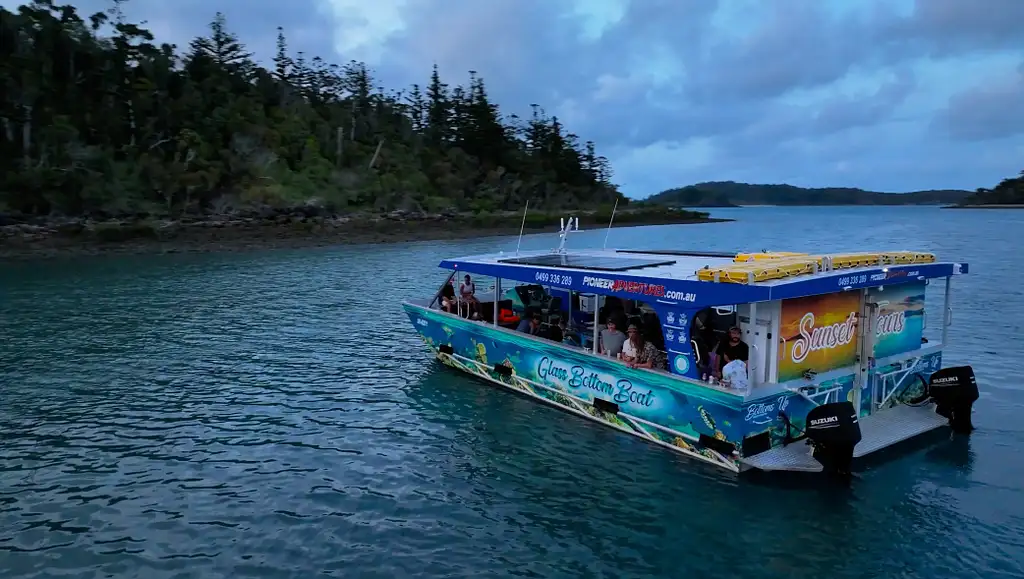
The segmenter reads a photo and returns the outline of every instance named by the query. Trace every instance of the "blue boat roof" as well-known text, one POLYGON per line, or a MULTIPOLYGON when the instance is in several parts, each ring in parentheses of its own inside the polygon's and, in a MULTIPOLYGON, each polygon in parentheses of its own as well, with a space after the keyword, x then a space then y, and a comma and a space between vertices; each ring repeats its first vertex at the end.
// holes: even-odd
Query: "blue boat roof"
POLYGON ((689 307, 742 304, 833 293, 968 273, 967 263, 941 262, 847 268, 793 276, 761 282, 741 283, 705 281, 698 278, 698 270, 736 265, 734 253, 643 250, 576 250, 565 253, 546 251, 522 252, 515 255, 502 252, 441 260, 439 268, 587 293, 601 294, 689 307))

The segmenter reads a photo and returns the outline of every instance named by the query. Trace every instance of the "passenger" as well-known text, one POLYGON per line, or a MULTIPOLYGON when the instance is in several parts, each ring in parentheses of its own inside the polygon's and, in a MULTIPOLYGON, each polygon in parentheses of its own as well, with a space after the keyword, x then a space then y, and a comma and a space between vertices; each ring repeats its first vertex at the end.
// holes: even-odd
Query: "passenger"
POLYGON ((529 315, 522 320, 517 328, 518 331, 534 335, 541 335, 541 318, 540 314, 535 312, 531 315, 529 315))
POLYGON ((749 347, 741 338, 741 332, 739 327, 734 326, 729 329, 728 335, 728 339, 719 343, 716 352, 718 356, 717 362, 717 366, 715 374, 717 378, 722 378, 722 369, 730 362, 736 360, 743 361, 746 365, 749 355, 749 347))
POLYGON ((475 285, 472 281, 470 275, 466 274, 464 278, 464 282, 460 286, 459 294, 462 301, 466 303, 471 311, 475 311, 479 301, 475 296, 475 285))
POLYGON ((663 368, 664 364, 661 359, 660 353, 651 342, 644 340, 642 335, 638 330, 636 325, 631 324, 627 329, 628 341, 623 345, 622 358, 630 368, 636 368, 659 369, 663 368))
POLYGON ((559 343, 563 342, 565 335, 565 322, 560 319, 559 318, 555 324, 550 325, 547 332, 547 337, 551 340, 559 343))
POLYGON ((441 305, 442 309, 452 314, 456 310, 457 306, 455 295, 455 290, 452 282, 450 279, 444 286, 441 291, 441 305))
POLYGON ((708 326, 708 319, 712 310, 706 308, 694 316, 691 328, 691 340, 696 343, 697 352, 700 360, 698 367, 701 374, 714 374, 715 366, 712 357, 718 344, 715 338, 713 329, 708 326))
POLYGON ((535 336, 538 336, 542 334, 542 326, 541 315, 538 313, 534 313, 530 320, 530 325, 528 333, 535 336))
POLYGON ((625 318, 625 308, 622 302, 618 297, 610 296, 605 299, 604 306, 599 311, 599 323, 607 324, 611 319, 625 318))
POLYGON ((519 323, 516 328, 516 332, 530 333, 531 325, 531 321, 534 314, 531 310, 527 309, 519 323))
POLYGON ((607 320, 607 327, 599 333, 600 345, 600 353, 607 356, 616 357, 622 352, 624 343, 627 339, 626 335, 617 329, 617 322, 613 319, 607 320))

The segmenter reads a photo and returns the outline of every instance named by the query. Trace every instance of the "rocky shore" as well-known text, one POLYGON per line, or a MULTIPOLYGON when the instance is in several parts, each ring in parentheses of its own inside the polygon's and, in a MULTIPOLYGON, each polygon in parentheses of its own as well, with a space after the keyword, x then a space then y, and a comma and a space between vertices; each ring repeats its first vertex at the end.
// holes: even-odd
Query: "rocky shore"
MULTIPOLYGON (((0 213, 0 259, 6 259, 108 253, 159 253, 227 251, 273 248, 322 246, 350 243, 373 243, 463 238, 518 234, 523 216, 512 212, 486 215, 467 214, 454 212, 428 213, 397 211, 381 214, 364 213, 340 215, 313 205, 291 208, 265 208, 222 214, 172 217, 147 214, 95 214, 78 217, 41 217, 12 213, 0 213)), ((646 211, 642 213, 624 211, 616 215, 616 225, 620 227, 674 223, 704 223, 727 220, 708 218, 706 214, 687 212, 646 211)), ((534 219, 527 220, 526 231, 555 230, 557 219, 534 219)), ((598 223, 600 216, 580 214, 581 226, 598 223)))

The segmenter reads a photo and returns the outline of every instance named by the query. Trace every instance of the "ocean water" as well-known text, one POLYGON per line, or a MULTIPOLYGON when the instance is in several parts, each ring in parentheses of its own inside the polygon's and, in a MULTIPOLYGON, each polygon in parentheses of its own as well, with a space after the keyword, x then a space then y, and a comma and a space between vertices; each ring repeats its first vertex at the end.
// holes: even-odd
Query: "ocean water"
MULTIPOLYGON (((516 247, 515 237, 229 254, 78 258, 0 265, 0 578, 190 577, 485 577, 974 578, 1024 578, 1024 387, 1018 370, 1024 349, 1024 293, 1018 268, 1024 211, 893 208, 751 208, 714 210, 732 223, 615 229, 609 246, 798 250, 920 249, 971 263, 971 274, 957 279, 948 364, 972 363, 983 391, 974 419, 978 429, 969 439, 941 439, 869 466, 848 489, 785 477, 735 479, 708 466, 499 390, 440 366, 425 350, 398 304, 404 297, 430 295, 445 277, 435 266, 442 257, 516 247)), ((570 238, 571 246, 600 246, 606 234, 598 229, 570 238)), ((523 238, 524 248, 556 246, 554 233, 523 238)))

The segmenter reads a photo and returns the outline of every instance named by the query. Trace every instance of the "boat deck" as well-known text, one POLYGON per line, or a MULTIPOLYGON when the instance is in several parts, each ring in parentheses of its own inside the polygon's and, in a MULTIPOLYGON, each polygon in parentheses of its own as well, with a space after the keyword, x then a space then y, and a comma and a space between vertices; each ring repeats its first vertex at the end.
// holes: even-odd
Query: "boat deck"
MULTIPOLYGON (((934 412, 934 405, 915 407, 901 405, 896 407, 878 412, 860 420, 862 439, 854 449, 854 458, 859 458, 946 425, 949 420, 934 412)), ((741 460, 747 466, 766 471, 820 472, 823 468, 811 455, 811 447, 805 439, 783 447, 779 447, 741 460)))

